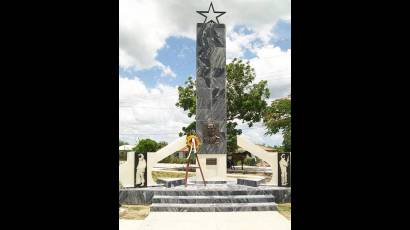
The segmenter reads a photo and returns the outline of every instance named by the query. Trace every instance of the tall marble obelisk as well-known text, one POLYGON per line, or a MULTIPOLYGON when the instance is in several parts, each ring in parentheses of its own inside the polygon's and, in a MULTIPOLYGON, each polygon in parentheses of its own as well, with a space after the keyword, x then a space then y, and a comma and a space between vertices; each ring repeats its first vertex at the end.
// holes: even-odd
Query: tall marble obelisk
MULTIPOLYGON (((196 76, 196 90, 197 94, 196 103, 196 131, 201 139, 201 146, 198 155, 199 160, 204 172, 205 180, 209 181, 216 180, 224 180, 226 177, 227 163, 226 154, 227 150, 226 135, 226 69, 225 71, 226 59, 225 25, 217 23, 197 23, 196 76)), ((200 179, 199 169, 197 169, 197 179, 200 179)))

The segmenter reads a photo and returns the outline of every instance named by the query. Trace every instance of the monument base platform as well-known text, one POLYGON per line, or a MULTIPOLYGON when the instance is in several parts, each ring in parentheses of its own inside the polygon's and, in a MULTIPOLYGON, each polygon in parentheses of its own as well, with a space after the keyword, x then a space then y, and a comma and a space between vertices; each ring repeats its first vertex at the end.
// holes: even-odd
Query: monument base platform
MULTIPOLYGON (((226 181, 227 179, 226 173, 227 171, 227 155, 225 154, 198 154, 199 163, 200 163, 202 171, 207 182, 216 181, 226 181)), ((201 174, 200 169, 196 167, 196 181, 201 181, 203 180, 201 174)))
POLYGON ((253 203, 263 201, 255 197, 255 195, 260 196, 266 195, 273 196, 268 202, 283 203, 290 202, 291 198, 291 188, 283 187, 277 187, 275 186, 262 184, 257 187, 253 187, 244 185, 238 185, 236 181, 226 181, 226 183, 220 184, 208 184, 205 186, 202 184, 196 184, 189 180, 188 186, 181 185, 169 188, 163 186, 159 186, 143 188, 128 188, 119 190, 119 200, 120 204, 152 204, 154 196, 159 196, 184 197, 189 202, 196 200, 199 198, 204 199, 209 197, 214 198, 214 196, 221 196, 220 199, 221 203, 235 198, 236 199, 242 200, 253 203), (242 196, 240 197, 230 197, 232 196, 242 196), (203 196, 201 197, 193 197, 195 196, 203 196))

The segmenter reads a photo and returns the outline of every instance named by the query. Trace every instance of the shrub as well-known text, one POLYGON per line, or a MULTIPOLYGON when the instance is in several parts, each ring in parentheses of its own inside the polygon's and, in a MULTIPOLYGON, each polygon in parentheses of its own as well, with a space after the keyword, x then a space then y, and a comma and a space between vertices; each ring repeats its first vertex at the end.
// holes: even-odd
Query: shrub
POLYGON ((246 157, 244 161, 244 165, 252 166, 256 166, 256 159, 251 157, 246 157))
POLYGON ((125 151, 120 151, 119 154, 119 160, 122 161, 127 161, 127 152, 125 151))

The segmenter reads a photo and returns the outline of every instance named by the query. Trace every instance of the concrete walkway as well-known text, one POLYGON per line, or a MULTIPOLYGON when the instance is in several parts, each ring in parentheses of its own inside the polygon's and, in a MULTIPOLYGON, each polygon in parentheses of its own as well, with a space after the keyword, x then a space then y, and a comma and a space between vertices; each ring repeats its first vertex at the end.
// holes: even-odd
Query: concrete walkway
POLYGON ((291 230, 291 222, 279 213, 276 211, 254 211, 252 212, 151 212, 145 220, 133 223, 120 220, 120 230, 200 230, 230 230, 232 229, 239 230, 262 229, 291 230))
POLYGON ((136 230, 140 229, 140 226, 144 220, 131 220, 119 219, 119 230, 136 230))

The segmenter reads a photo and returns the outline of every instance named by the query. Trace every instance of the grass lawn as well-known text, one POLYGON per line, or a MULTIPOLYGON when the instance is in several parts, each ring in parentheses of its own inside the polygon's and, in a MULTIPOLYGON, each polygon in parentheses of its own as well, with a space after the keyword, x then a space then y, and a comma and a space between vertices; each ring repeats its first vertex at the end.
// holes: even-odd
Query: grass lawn
POLYGON ((291 203, 281 203, 283 204, 278 204, 278 208, 279 212, 280 213, 288 219, 290 220, 291 218, 291 203))
MULTIPOLYGON (((152 174, 153 180, 156 181, 157 181, 158 178, 184 178, 185 176, 185 172, 169 172, 157 171, 153 171, 152 174)), ((194 176, 195 174, 196 173, 190 172, 188 172, 188 177, 194 176)))
POLYGON ((146 218, 149 214, 150 210, 150 205, 122 205, 121 208, 125 210, 124 212, 120 212, 120 216, 119 214, 120 219, 137 220, 142 220, 146 218))

